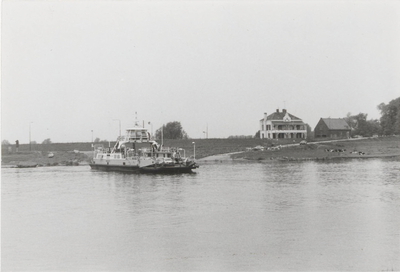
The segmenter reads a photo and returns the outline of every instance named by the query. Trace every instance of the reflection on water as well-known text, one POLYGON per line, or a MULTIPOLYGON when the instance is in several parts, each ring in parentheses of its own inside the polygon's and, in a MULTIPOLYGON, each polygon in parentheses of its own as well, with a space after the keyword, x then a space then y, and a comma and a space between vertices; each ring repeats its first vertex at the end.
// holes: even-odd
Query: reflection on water
POLYGON ((399 233, 400 218, 399 161, 374 159, 333 162, 315 162, 233 163, 205 164, 193 174, 167 175, 140 175, 91 171, 88 167, 58 167, 27 169, 2 169, 2 271, 43 270, 211 270, 375 270, 400 270, 399 233))

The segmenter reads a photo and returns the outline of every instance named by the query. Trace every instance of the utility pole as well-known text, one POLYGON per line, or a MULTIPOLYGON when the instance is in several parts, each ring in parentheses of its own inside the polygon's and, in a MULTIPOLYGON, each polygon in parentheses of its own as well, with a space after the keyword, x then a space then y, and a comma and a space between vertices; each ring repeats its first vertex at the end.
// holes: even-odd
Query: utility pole
POLYGON ((164 124, 161 129, 161 146, 163 146, 163 134, 164 124))
POLYGON ((148 124, 152 125, 151 126, 151 139, 153 139, 153 123, 149 121, 148 124))
POLYGON ((34 122, 30 122, 29 127, 29 144, 30 152, 32 150, 31 145, 31 124, 34 122))

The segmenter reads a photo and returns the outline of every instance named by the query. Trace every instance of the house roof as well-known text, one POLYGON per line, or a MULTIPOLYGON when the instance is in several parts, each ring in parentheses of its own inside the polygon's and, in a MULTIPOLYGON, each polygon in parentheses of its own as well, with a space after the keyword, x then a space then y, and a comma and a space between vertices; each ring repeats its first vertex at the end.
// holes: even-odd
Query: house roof
POLYGON ((327 125, 328 129, 335 130, 350 130, 350 128, 346 121, 344 119, 338 118, 321 118, 323 122, 327 125))
MULTIPOLYGON (((277 111, 267 116, 267 120, 283 120, 283 119, 286 114, 287 113, 291 119, 291 121, 301 121, 303 120, 289 113, 284 110, 285 111, 279 112, 277 111)), ((264 120, 264 118, 260 120, 260 121, 264 120)))

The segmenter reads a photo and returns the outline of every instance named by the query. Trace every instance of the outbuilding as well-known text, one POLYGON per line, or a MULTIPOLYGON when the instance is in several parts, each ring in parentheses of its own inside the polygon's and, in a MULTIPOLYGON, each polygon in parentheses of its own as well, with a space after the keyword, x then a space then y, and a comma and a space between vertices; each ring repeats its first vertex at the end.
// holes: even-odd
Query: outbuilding
POLYGON ((316 126, 314 130, 314 137, 317 138, 350 138, 350 134, 351 130, 350 127, 344 119, 340 118, 320 118, 320 119, 316 126))

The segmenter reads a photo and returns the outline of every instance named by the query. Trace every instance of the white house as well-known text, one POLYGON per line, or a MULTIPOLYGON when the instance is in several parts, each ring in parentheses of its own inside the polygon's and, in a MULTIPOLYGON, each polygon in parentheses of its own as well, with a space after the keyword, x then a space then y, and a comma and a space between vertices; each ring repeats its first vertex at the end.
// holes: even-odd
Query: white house
POLYGON ((264 118, 259 121, 260 127, 260 138, 262 139, 266 138, 271 139, 281 139, 285 138, 304 139, 307 137, 307 128, 305 123, 299 118, 289 113, 284 109, 280 113, 278 108, 273 114, 267 115, 267 113, 264 113, 264 118))

